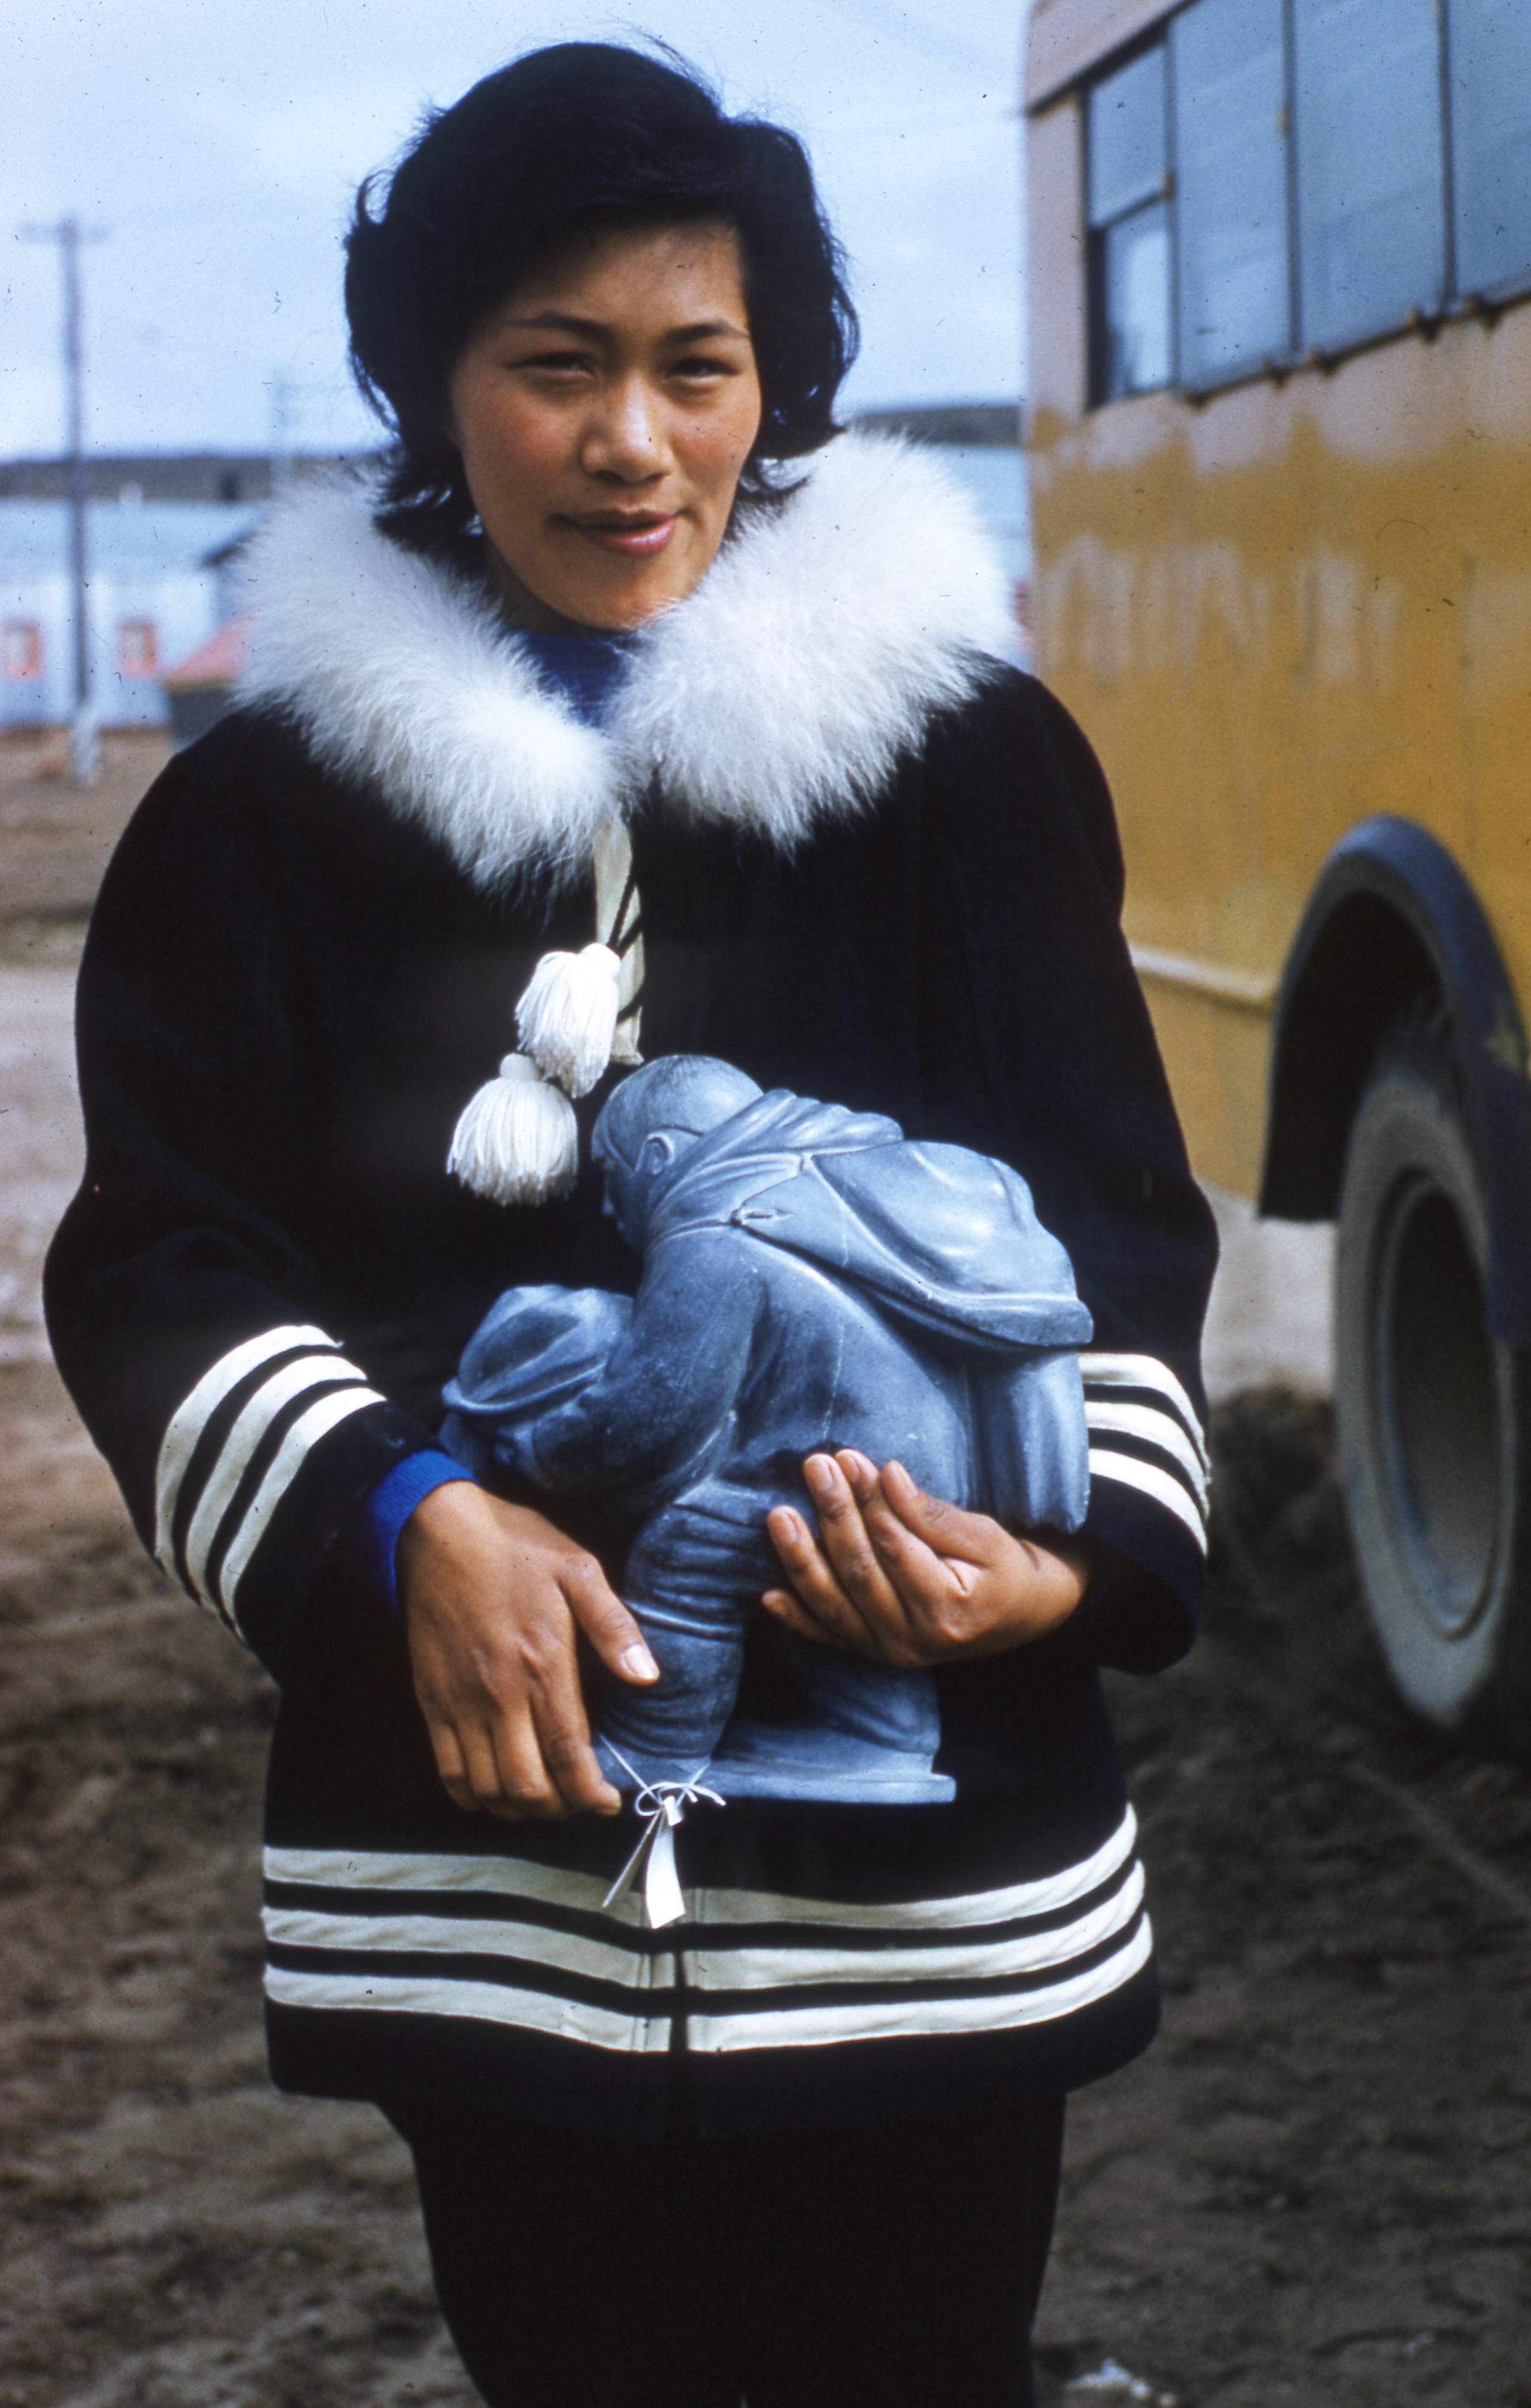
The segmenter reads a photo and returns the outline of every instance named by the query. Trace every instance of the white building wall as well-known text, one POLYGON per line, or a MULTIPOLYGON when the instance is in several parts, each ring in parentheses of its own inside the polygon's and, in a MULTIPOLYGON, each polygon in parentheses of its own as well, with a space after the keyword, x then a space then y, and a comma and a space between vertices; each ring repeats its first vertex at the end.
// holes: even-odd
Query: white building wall
MULTIPOLYGON (((131 502, 93 504, 87 520, 87 619, 92 699, 104 725, 158 724, 168 715, 157 676, 211 637, 221 623, 225 582, 206 556, 253 523, 249 508, 198 503, 147 504, 131 502), (143 622, 152 629, 154 660, 149 674, 135 674, 124 657, 122 631, 126 622, 143 622)), ((63 724, 74 709, 73 593, 68 563, 68 512, 64 503, 0 500, 0 621, 7 625, 41 628, 42 669, 37 677, 8 675, 0 663, 0 727, 63 724)))

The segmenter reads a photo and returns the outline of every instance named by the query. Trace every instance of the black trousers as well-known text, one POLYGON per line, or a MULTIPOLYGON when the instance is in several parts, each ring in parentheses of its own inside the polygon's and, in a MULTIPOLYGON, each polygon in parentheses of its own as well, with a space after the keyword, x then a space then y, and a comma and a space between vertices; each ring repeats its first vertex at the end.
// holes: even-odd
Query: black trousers
POLYGON ((491 2408, 1031 2408, 1030 2333, 1051 2241, 1062 2151, 1062 2099, 1014 2111, 859 2130, 633 2144, 462 2110, 391 2103, 386 2110, 414 2152, 429 2249, 443 2311, 470 2375, 491 2408))

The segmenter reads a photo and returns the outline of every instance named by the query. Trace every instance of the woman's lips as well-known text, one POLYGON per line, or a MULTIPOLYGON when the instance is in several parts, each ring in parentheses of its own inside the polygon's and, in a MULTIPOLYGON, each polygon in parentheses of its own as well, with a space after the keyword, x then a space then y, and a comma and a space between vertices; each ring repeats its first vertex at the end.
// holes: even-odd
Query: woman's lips
POLYGON ((642 559, 657 555, 667 547, 673 537, 677 523, 675 516, 627 521, 605 517, 571 520, 577 530, 599 548, 623 557, 642 559))

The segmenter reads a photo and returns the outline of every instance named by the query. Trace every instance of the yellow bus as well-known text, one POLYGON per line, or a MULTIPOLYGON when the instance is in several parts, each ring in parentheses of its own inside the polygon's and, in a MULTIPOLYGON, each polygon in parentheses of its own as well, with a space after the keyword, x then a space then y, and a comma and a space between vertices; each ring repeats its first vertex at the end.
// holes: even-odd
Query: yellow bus
POLYGON ((1524 1030, 1531 970, 1531 4, 1514 0, 1035 0, 1026 54, 1036 664, 1095 741, 1118 795, 1129 867, 1129 933, 1200 1171, 1278 1219, 1336 1221, 1336 1382, 1342 1472, 1363 1588, 1395 1681, 1424 1713, 1531 1748, 1531 1106, 1524 1030))

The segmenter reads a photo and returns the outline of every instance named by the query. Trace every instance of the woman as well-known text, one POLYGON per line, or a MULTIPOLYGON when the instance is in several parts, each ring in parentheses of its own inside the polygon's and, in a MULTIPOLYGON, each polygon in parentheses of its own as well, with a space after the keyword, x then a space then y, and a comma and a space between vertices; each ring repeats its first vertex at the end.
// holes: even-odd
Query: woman
POLYGON ((347 291, 357 373, 397 437, 386 486, 304 494, 256 548, 257 648, 241 709, 171 765, 123 839, 93 921, 79 1003, 89 1167, 49 1263, 50 1324, 66 1377, 165 1567, 250 1643, 282 1685, 267 1798, 267 2031, 279 2086, 381 2101, 413 2147, 439 2291, 474 2380, 493 2402, 1022 2402, 1057 2178, 1063 2095, 1146 2045, 1157 2018, 1151 1935, 1096 1668, 1155 1669, 1190 1643, 1205 1545, 1195 1346, 1211 1249, 1118 925, 1122 874, 1108 795, 1082 738, 1039 687, 1003 666, 1005 587, 959 495, 913 451, 830 436, 855 326, 801 150, 779 128, 728 118, 689 76, 630 50, 569 44, 523 58, 432 122, 351 235, 347 291), (631 929, 637 895, 642 942, 626 948, 620 1057, 694 1052, 1012 1162, 1068 1251, 1096 1333, 1083 1364, 1092 1436, 1092 1510, 1079 1542, 1003 1530, 852 1456, 809 1460, 803 1510, 772 1525, 784 1579, 766 1605, 808 1636, 937 1670, 952 1805, 869 1810, 739 1800, 685 1825, 687 1921, 665 1932, 600 1903, 634 1837, 588 1746, 588 1679, 656 1677, 621 1594, 622 1529, 487 1496, 436 1447, 440 1386, 486 1305, 507 1283, 631 1284, 587 1164, 570 1194, 504 1207, 447 1176, 453 1126, 500 1054, 538 958, 631 929))

